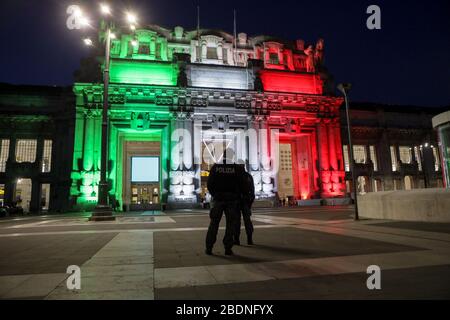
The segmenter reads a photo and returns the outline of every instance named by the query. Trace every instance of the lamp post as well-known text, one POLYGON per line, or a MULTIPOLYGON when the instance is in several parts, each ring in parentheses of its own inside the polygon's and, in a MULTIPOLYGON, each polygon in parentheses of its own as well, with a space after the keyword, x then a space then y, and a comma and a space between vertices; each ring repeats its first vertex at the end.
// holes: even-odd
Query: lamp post
POLYGON ((346 117, 348 134, 349 148, 349 155, 350 157, 349 162, 352 179, 354 197, 355 211, 355 220, 359 220, 358 204, 357 197, 357 188, 355 176, 354 163, 353 146, 351 136, 351 126, 349 114, 349 105, 348 100, 347 93, 351 88, 351 84, 347 83, 337 85, 338 90, 344 95, 346 111, 346 117))
MULTIPOLYGON (((92 221, 96 221, 115 220, 112 209, 108 202, 108 189, 107 170, 108 148, 108 130, 109 88, 110 55, 111 40, 115 38, 115 36, 112 32, 112 27, 109 21, 104 25, 106 26, 105 39, 105 63, 103 73, 103 99, 101 141, 100 179, 98 187, 98 202, 89 220, 92 221)), ((132 30, 134 30, 137 19, 135 15, 128 12, 126 18, 132 30)), ((106 4, 100 4, 100 12, 105 17, 111 16, 111 8, 106 4)), ((88 26, 90 21, 85 17, 81 16, 81 25, 88 26)), ((93 45, 92 40, 88 38, 84 39, 84 43, 89 46, 93 45)))

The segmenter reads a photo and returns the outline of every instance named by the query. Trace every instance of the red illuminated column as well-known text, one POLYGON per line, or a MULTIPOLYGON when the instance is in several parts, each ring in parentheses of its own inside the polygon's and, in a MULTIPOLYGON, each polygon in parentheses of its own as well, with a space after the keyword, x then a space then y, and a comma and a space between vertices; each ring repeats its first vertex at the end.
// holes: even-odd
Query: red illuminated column
POLYGON ((342 147, 341 134, 341 129, 339 124, 339 120, 336 119, 336 123, 335 121, 333 128, 334 130, 335 144, 336 155, 338 163, 338 181, 341 181, 340 183, 338 182, 338 186, 336 186, 336 191, 339 190, 339 195, 344 195, 345 191, 345 175, 344 164, 342 147))
POLYGON ((338 168, 338 164, 337 159, 335 138, 334 123, 328 123, 327 126, 328 137, 329 147, 329 152, 330 170, 334 171, 339 169, 338 168))
POLYGON ((321 182, 321 191, 322 197, 328 197, 330 194, 331 185, 330 176, 330 171, 329 152, 328 141, 327 126, 322 120, 317 126, 318 140, 318 147, 320 163, 320 169, 319 167, 321 182))

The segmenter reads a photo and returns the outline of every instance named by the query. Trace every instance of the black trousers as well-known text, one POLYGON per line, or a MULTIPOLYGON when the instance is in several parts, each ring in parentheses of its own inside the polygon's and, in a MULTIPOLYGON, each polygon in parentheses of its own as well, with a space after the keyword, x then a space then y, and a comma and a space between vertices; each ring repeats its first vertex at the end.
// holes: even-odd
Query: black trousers
MULTIPOLYGON (((244 223, 246 234, 248 239, 251 238, 253 233, 254 229, 251 219, 251 206, 250 206, 246 204, 240 204, 240 209, 244 223)), ((235 231, 234 235, 236 240, 239 240, 240 236, 241 228, 241 219, 239 214, 239 217, 235 226, 235 231)))
POLYGON ((211 249, 214 245, 217 239, 217 235, 221 219, 224 213, 226 220, 226 225, 225 234, 223 239, 223 243, 226 249, 231 249, 233 245, 233 236, 235 231, 235 227, 236 223, 239 218, 239 202, 236 200, 229 201, 215 201, 212 203, 212 207, 210 211, 210 223, 207 234, 206 239, 206 248, 211 249))

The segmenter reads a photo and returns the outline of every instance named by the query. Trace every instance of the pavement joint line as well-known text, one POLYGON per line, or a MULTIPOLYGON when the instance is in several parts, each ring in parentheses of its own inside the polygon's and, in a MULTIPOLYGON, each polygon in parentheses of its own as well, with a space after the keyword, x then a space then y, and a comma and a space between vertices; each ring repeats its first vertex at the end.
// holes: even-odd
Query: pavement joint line
MULTIPOLYGON (((157 219, 154 221, 120 221, 120 220, 113 222, 93 222, 87 221, 87 217, 85 221, 81 221, 72 223, 61 223, 50 225, 47 224, 53 222, 60 220, 53 220, 43 221, 35 223, 24 224, 6 227, 5 229, 16 229, 29 228, 33 228, 46 227, 44 228, 53 227, 65 227, 78 226, 82 227, 89 226, 107 225, 138 224, 144 224, 167 223, 176 223, 172 218, 164 216, 165 219, 157 219)), ((82 218, 78 219, 81 220, 82 218)))
MULTIPOLYGON (((393 236, 407 237, 410 238, 427 240, 432 241, 438 241, 446 243, 450 242, 450 239, 434 238, 430 237, 430 234, 435 234, 439 236, 445 236, 445 234, 426 231, 408 230, 409 234, 404 231, 406 230, 400 229, 391 230, 387 231, 383 231, 382 227, 372 227, 369 225, 365 225, 369 229, 359 228, 357 224, 351 225, 355 227, 348 226, 344 227, 338 225, 334 226, 328 226, 316 224, 304 224, 307 225, 314 225, 319 227, 340 229, 341 230, 349 230, 353 231, 366 232, 374 234, 383 234, 393 236)), ((298 224, 297 227, 302 228, 298 224)))
MULTIPOLYGON (((204 231, 208 230, 208 227, 184 227, 182 228, 169 228, 147 229, 121 229, 99 230, 74 230, 62 231, 40 232, 18 233, 6 233, 0 234, 0 238, 10 237, 33 236, 55 235, 76 234, 84 234, 107 233, 122 233, 145 232, 173 232, 196 231, 204 231)), ((253 228, 273 228, 292 227, 292 225, 257 225, 253 228)), ((219 229, 224 230, 226 227, 219 227, 219 229)))

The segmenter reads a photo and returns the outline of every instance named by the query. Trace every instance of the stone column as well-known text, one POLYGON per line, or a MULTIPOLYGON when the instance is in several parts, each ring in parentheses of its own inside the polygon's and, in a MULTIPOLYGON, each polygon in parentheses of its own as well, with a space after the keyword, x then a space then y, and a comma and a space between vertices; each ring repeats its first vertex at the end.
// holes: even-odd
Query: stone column
POLYGON ((180 166, 181 162, 180 155, 180 130, 179 130, 181 125, 179 120, 177 118, 172 120, 171 124, 172 128, 171 137, 171 170, 178 170, 180 166))
MULTIPOLYGON (((9 177, 5 184, 5 189, 4 200, 6 205, 11 205, 14 200, 14 195, 15 183, 14 179, 18 178, 16 177, 9 177)), ((14 163, 16 158, 15 151, 16 153, 16 139, 15 135, 10 137, 9 148, 9 156, 6 163, 6 167, 8 168, 8 163, 14 163)))
POLYGON ((328 123, 326 128, 327 128, 328 135, 329 159, 330 170, 335 171, 339 170, 338 169, 338 164, 336 150, 336 146, 335 127, 334 123, 328 123))
POLYGON ((260 121, 259 140, 260 138, 260 158, 261 168, 266 171, 271 169, 270 168, 270 162, 268 146, 268 128, 267 119, 264 118, 264 119, 260 121))
POLYGON ((38 212, 40 208, 40 206, 41 188, 39 179, 33 177, 32 182, 31 195, 29 211, 32 212, 38 212))
POLYGON ((250 120, 248 125, 249 129, 248 132, 249 142, 249 164, 251 171, 255 171, 259 170, 258 151, 258 131, 257 122, 254 120, 250 120))
POLYGON ((328 197, 330 192, 331 187, 330 180, 330 176, 329 155, 328 140, 327 129, 325 124, 322 120, 321 122, 317 124, 317 135, 319 158, 319 171, 321 182, 321 197, 328 197))
POLYGON ((206 41, 203 41, 202 39, 201 44, 201 59, 203 60, 207 58, 207 46, 206 41))
POLYGON ((187 117, 183 122, 184 126, 183 137, 183 162, 185 170, 192 170, 193 161, 192 156, 193 152, 192 151, 192 144, 193 146, 192 139, 192 127, 193 123, 191 118, 187 117))
POLYGON ((94 159, 93 160, 94 146, 94 119, 92 114, 89 110, 85 115, 84 141, 83 160, 83 171, 90 171, 93 169, 93 165, 94 159))

